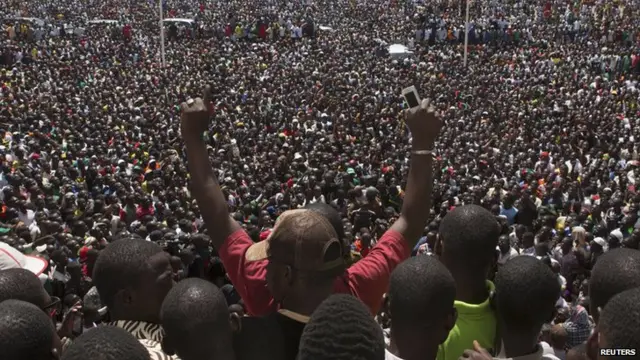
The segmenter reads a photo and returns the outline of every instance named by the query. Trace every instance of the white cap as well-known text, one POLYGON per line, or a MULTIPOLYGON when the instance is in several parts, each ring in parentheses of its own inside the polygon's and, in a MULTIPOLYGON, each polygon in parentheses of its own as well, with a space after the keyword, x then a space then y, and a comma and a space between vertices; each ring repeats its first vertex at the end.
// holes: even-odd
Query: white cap
POLYGON ((22 268, 30 271, 36 275, 42 274, 48 265, 47 261, 41 258, 25 255, 5 242, 0 242, 0 270, 3 270, 17 268, 22 268))
POLYGON ((608 244, 607 243, 605 239, 601 237, 598 237, 594 239, 594 242, 602 247, 603 249, 607 247, 608 244))
POLYGON ((610 234, 610 235, 615 237, 620 241, 624 240, 623 239, 623 235, 622 232, 618 229, 614 229, 610 234))

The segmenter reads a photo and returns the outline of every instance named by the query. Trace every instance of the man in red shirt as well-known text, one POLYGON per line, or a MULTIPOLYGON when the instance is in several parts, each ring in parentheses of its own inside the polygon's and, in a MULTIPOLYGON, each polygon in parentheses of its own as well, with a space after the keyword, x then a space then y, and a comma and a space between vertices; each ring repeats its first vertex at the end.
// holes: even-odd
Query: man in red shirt
MULTIPOLYGON (((250 261, 245 257, 252 246, 260 246, 261 242, 255 244, 241 226, 229 216, 228 205, 217 181, 216 173, 210 164, 207 149, 202 135, 208 129, 210 117, 208 109, 210 90, 208 86, 203 97, 182 104, 181 128, 183 138, 186 144, 192 188, 213 245, 217 250, 231 281, 243 300, 248 313, 255 316, 266 315, 278 310, 278 306, 266 286, 267 268, 270 260, 250 261)), ((379 240, 366 257, 347 269, 334 282, 334 293, 350 293, 359 298, 375 315, 380 308, 383 295, 387 290, 391 273, 396 266, 410 256, 410 252, 420 237, 426 224, 431 204, 433 147, 442 125, 426 99, 418 109, 408 114, 406 122, 413 136, 411 159, 405 198, 400 217, 379 240)))
POLYGON ((145 216, 150 215, 154 215, 154 208, 152 205, 150 200, 146 198, 143 198, 141 202, 138 206, 136 210, 136 216, 138 220, 140 220, 145 216))

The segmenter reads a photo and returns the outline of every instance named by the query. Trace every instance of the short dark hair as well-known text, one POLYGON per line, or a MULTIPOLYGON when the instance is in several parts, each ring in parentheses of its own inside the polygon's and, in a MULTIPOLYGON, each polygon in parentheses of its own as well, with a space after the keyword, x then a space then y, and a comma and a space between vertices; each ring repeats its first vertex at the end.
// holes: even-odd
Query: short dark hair
MULTIPOLYGON (((600 333, 604 336, 607 348, 626 349, 636 349, 640 348, 640 308, 637 306, 640 301, 640 288, 633 288, 635 289, 626 290, 616 295, 609 300, 602 311, 598 327, 600 333)), ((608 359, 618 359, 619 357, 613 356, 608 359)))
POLYGON ((43 286, 39 278, 33 273, 25 269, 19 268, 0 270, 0 302, 11 299, 24 301, 32 304, 40 308, 44 307, 49 304, 44 304, 44 299, 43 295, 44 291, 43 286))
POLYGON ((161 311, 162 326, 172 346, 180 358, 184 358, 184 353, 193 353, 192 349, 205 341, 209 343, 215 341, 213 348, 223 352, 232 348, 232 332, 229 320, 229 311, 225 296, 215 285, 202 279, 190 278, 177 283, 169 292, 164 300, 161 311))
POLYGON ((41 360, 49 360, 54 346, 55 329, 51 320, 39 307, 27 302, 13 299, 4 301, 0 304, 0 349, 2 349, 2 358, 10 360, 18 359, 41 360))
POLYGON ((443 218, 439 229, 441 238, 443 243, 443 254, 447 257, 456 258, 461 264, 463 263, 468 267, 470 264, 473 269, 483 268, 489 266, 493 260, 495 255, 495 251, 501 231, 500 227, 493 214, 482 207, 477 205, 464 205, 466 206, 457 207, 443 218))
POLYGON ((105 249, 101 251, 96 261, 93 272, 93 282, 97 289, 103 304, 108 307, 113 307, 116 294, 121 290, 138 286, 141 275, 148 269, 147 260, 152 256, 163 251, 161 247, 154 243, 144 240, 131 238, 116 241, 108 245, 105 249))
POLYGON ((634 249, 622 248, 618 248, 609 251, 600 256, 592 269, 589 284, 590 312, 598 322, 598 308, 603 308, 606 304, 613 296, 626 290, 640 286, 640 251, 634 249))
POLYGON ((549 267, 535 257, 529 256, 518 256, 505 263, 498 271, 495 278, 495 298, 496 310, 506 327, 517 331, 521 330, 528 331, 535 329, 539 330, 545 322, 550 321, 554 314, 555 305, 561 293, 561 288, 556 276, 549 267))
POLYGON ((439 320, 451 314, 456 294, 456 288, 455 281, 451 274, 443 264, 435 258, 430 256, 417 256, 400 263, 391 275, 388 295, 390 303, 390 312, 393 318, 392 324, 402 327, 413 324, 437 324, 439 320))
POLYGON ((148 350, 132 335, 125 330, 114 326, 100 326, 85 333, 74 341, 64 352, 61 360, 82 360, 89 359, 112 360, 119 360, 123 359, 132 360, 149 360, 150 356, 148 350))
POLYGON ((344 294, 335 294, 326 299, 313 313, 301 336, 298 360, 383 360, 385 356, 385 345, 381 328, 374 320, 369 311, 362 302, 353 296, 344 294))

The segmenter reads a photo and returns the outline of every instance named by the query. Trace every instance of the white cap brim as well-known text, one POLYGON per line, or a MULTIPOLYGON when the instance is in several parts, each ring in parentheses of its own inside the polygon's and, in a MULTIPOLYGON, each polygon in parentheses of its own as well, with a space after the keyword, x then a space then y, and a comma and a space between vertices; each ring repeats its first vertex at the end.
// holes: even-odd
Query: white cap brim
POLYGON ((36 257, 27 255, 25 255, 25 262, 24 269, 26 269, 30 271, 36 275, 40 275, 44 272, 48 265, 47 261, 41 258, 36 257))

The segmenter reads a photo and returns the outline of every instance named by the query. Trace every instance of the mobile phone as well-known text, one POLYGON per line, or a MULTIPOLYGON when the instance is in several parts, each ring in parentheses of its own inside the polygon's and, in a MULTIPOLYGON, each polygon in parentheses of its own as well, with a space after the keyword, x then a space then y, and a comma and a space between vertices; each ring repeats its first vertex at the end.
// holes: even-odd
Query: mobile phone
POLYGON ((414 111, 418 109, 420 106, 420 98, 415 87, 416 86, 411 86, 402 90, 402 94, 406 102, 409 107, 410 111, 414 111))
POLYGON ((79 336, 83 333, 84 325, 84 321, 83 317, 81 313, 77 313, 72 316, 74 316, 72 328, 72 333, 75 337, 79 336))

